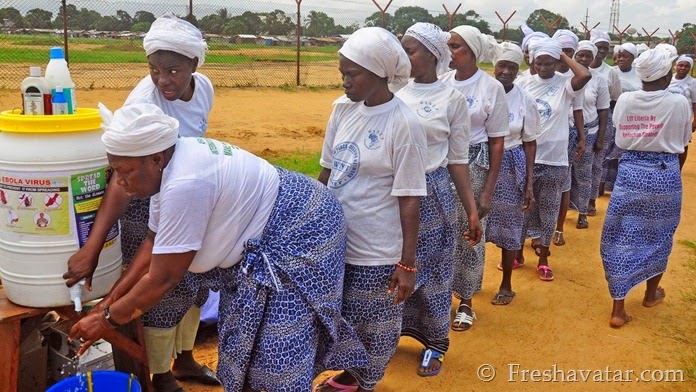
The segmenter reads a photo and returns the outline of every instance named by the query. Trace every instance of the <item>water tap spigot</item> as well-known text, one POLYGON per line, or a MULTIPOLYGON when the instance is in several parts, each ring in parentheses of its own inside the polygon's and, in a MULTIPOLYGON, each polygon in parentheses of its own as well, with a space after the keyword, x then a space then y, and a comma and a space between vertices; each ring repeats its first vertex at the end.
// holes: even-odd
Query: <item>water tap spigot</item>
POLYGON ((82 298, 81 300, 82 288, 86 282, 84 278, 69 288, 71 301, 74 302, 76 312, 82 312, 82 298))

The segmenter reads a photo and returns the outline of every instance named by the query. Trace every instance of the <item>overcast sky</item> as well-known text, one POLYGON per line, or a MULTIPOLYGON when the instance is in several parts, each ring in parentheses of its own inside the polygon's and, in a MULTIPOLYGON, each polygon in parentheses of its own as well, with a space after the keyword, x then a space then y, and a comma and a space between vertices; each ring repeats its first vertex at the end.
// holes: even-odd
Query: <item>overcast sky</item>
MULTIPOLYGON (((503 26, 495 14, 496 10, 503 18, 507 18, 513 11, 517 12, 508 23, 508 27, 516 27, 523 23, 533 10, 543 8, 567 17, 571 25, 579 28, 588 9, 590 27, 600 21, 599 29, 609 30, 609 23, 611 0, 580 1, 576 0, 546 1, 532 0, 394 0, 387 11, 392 14, 398 8, 404 6, 420 6, 427 9, 434 15, 444 13, 443 4, 452 12, 461 2, 460 14, 472 9, 481 15, 491 26, 492 30, 499 30, 503 26)), ((630 24, 642 33, 642 27, 650 33, 659 27, 658 36, 669 36, 668 28, 674 32, 682 27, 685 22, 696 24, 696 0, 622 0, 620 11, 620 29, 630 24)), ((138 10, 146 10, 158 15, 168 10, 177 14, 187 14, 189 0, 68 0, 69 4, 96 10, 104 14, 115 14, 115 9, 123 9, 132 14, 138 10)), ((371 0, 301 0, 302 14, 315 10, 325 12, 336 20, 337 24, 349 24, 356 21, 362 25, 366 17, 378 10, 371 0)), ((268 11, 279 9, 294 15, 296 8, 295 0, 193 0, 195 14, 199 17, 212 13, 225 6, 233 16, 244 11, 268 11)), ((8 5, 18 7, 24 13, 31 8, 40 7, 56 12, 60 1, 56 0, 10 0, 8 5)), ((376 0, 380 5, 386 6, 389 0, 376 0)))

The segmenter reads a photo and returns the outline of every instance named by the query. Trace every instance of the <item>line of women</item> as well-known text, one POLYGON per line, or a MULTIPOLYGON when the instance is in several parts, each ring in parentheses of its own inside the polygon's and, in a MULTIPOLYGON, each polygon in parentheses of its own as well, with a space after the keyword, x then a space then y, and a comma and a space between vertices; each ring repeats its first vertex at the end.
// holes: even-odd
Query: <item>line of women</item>
MULTIPOLYGON (((329 369, 341 371, 316 385, 314 391, 371 392, 382 379, 401 335, 413 337, 424 346, 420 363, 414 369, 420 377, 435 376, 441 371, 449 344, 449 332, 469 329, 476 317, 470 300, 481 287, 483 272, 482 238, 501 247, 503 278, 493 305, 508 305, 515 296, 511 282, 512 269, 522 264, 521 249, 527 235, 536 239, 539 252, 537 276, 546 282, 555 279, 547 260, 565 185, 575 174, 580 178, 575 204, 581 213, 589 207, 593 156, 580 153, 574 175, 569 154, 570 116, 575 98, 584 95, 585 127, 594 151, 599 145, 609 83, 587 69, 598 48, 587 40, 578 44, 575 62, 557 39, 542 36, 528 43, 529 59, 536 73, 514 82, 524 55, 515 44, 498 45, 471 26, 460 26, 447 33, 432 24, 416 23, 400 40, 384 29, 373 27, 356 30, 338 52, 345 95, 334 101, 321 155, 319 182, 279 168, 228 143, 202 138, 178 138, 179 122, 151 103, 134 103, 112 113, 103 108, 103 140, 119 186, 129 195, 151 198, 147 239, 108 304, 91 312, 72 328, 71 336, 84 342, 81 353, 107 330, 137 317, 160 301, 189 271, 199 276, 208 287, 220 290, 218 375, 226 391, 309 391, 318 372, 329 369), (477 61, 494 59, 495 79, 478 68, 477 61), (453 292, 461 300, 453 321, 449 320, 453 292), (556 72, 561 62, 571 71, 566 76, 556 72), (438 77, 447 66, 454 69, 438 77)), ((664 269, 678 215, 670 212, 669 227, 641 212, 636 219, 623 220, 632 201, 617 200, 632 192, 636 198, 654 196, 658 184, 669 184, 668 196, 649 211, 659 215, 676 208, 680 198, 677 152, 688 142, 680 122, 687 112, 683 96, 646 93, 639 111, 654 112, 654 99, 664 99, 652 139, 622 135, 618 147, 633 152, 647 146, 648 153, 624 154, 633 166, 626 172, 622 162, 602 241, 602 255, 615 302, 611 325, 628 321, 620 295, 647 278, 645 306, 655 306, 665 295, 657 285, 664 269), (648 245, 634 248, 633 258, 624 251, 626 238, 643 245, 647 240, 624 235, 626 231, 638 232, 647 227, 661 240, 656 250, 647 254, 648 245), (647 189, 637 178, 656 175, 656 183, 647 189), (651 267, 626 276, 626 266, 651 267), (676 125, 679 135, 662 135, 676 125)), ((665 50, 647 51, 638 72, 645 86, 667 87, 665 50)), ((621 96, 614 117, 618 130, 634 112, 633 103, 621 96)))

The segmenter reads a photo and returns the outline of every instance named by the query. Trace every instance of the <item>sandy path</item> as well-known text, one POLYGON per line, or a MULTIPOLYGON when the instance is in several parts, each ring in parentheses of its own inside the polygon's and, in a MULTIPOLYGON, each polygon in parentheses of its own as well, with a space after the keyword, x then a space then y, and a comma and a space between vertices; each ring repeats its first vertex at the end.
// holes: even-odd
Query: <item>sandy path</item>
MULTIPOLYGON (((683 175, 685 185, 682 221, 677 231, 674 249, 662 285, 668 293, 664 303, 652 309, 643 308, 640 304, 645 286, 634 289, 627 298, 626 307, 635 320, 618 331, 608 326, 611 303, 599 255, 599 240, 603 216, 609 198, 605 196, 598 201, 598 216, 590 219, 590 229, 581 231, 574 228, 577 215, 570 211, 566 225, 566 246, 552 248, 551 264, 557 279, 550 284, 536 279, 532 249, 525 249, 529 265, 513 272, 513 286, 518 295, 510 306, 494 307, 489 302, 497 290, 500 274, 495 267, 500 260, 500 252, 489 244, 483 291, 473 299, 478 318, 471 331, 451 333, 452 343, 441 374, 432 378, 420 378, 416 374, 421 347, 409 338, 403 339, 383 381, 375 391, 383 392, 439 390, 443 391, 494 390, 557 390, 563 387, 578 391, 637 390, 696 391, 696 380, 687 374, 687 368, 696 371, 696 269, 696 253, 678 241, 696 239, 696 221, 689 219, 696 216, 696 156, 691 156, 683 175), (563 382, 560 373, 556 373, 557 382, 541 382, 523 381, 521 372, 536 370, 553 372, 555 366, 569 377, 572 370, 589 370, 589 381, 563 382), (635 382, 643 370, 654 371, 656 376, 671 377, 665 370, 682 370, 685 382, 635 382), (606 382, 592 381, 596 371, 612 379, 616 371, 632 371, 631 382, 606 382), (477 369, 488 363, 496 370, 495 380, 486 383, 477 378, 477 369), (518 374, 510 373, 511 368, 520 370, 518 374)), ((212 137, 227 140, 253 152, 267 156, 320 150, 325 125, 331 110, 331 103, 341 92, 337 90, 287 92, 276 89, 227 89, 217 88, 208 134, 212 137)), ((111 90, 78 91, 79 105, 95 107, 99 100, 116 109, 127 95, 127 91, 111 90)), ((198 359, 214 368, 217 363, 215 333, 202 336, 195 352, 198 359)), ((0 90, 0 107, 7 109, 21 104, 18 91, 0 90)), ((187 384, 187 390, 197 392, 223 390, 187 384)))

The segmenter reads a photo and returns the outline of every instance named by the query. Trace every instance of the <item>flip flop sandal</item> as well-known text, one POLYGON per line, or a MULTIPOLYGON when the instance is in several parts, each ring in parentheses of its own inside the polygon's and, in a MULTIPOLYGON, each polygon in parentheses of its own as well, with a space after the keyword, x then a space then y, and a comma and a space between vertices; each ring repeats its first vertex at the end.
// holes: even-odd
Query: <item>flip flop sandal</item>
POLYGON ((516 294, 515 292, 504 293, 498 292, 492 300, 491 303, 493 305, 507 305, 511 303, 516 294))
POLYGON ((549 282, 554 280, 553 272, 549 266, 545 265, 539 265, 537 269, 537 274, 540 280, 545 281, 549 281, 549 282))
POLYGON ((553 240, 553 244, 557 246, 562 246, 566 244, 565 240, 564 239, 563 232, 561 231, 556 231, 558 230, 554 231, 553 240))
POLYGON ((419 366, 425 368, 429 367, 430 363, 432 359, 438 360, 440 363, 440 367, 431 371, 425 372, 418 371, 417 374, 422 377, 427 377, 434 376, 440 373, 444 359, 444 354, 434 350, 430 349, 423 349, 422 354, 423 358, 419 366))
POLYGON ((318 388, 319 388, 325 385, 328 385, 336 389, 337 392, 357 392, 359 385, 345 385, 338 382, 333 379, 337 376, 334 376, 327 379, 321 383, 316 386, 313 390, 313 392, 318 392, 318 388))
POLYGON ((587 216, 596 216, 597 212, 596 207, 588 207, 587 216))
POLYGON ((589 225, 587 218, 578 218, 578 220, 576 226, 577 229, 588 229, 589 225))
MULTIPOLYGON (((520 263, 518 259, 515 258, 513 261, 513 265, 512 268, 513 270, 524 266, 524 263, 520 263)), ((497 266, 497 268, 499 271, 503 271, 503 268, 501 263, 500 262, 497 266)))
POLYGON ((458 308, 456 314, 455 319, 453 320, 451 328, 455 331, 465 331, 471 328, 473 322, 476 318, 476 314, 471 308, 471 307, 465 304, 461 304, 458 308), (471 315, 470 315, 463 311, 459 311, 461 307, 466 307, 471 311, 471 315))

